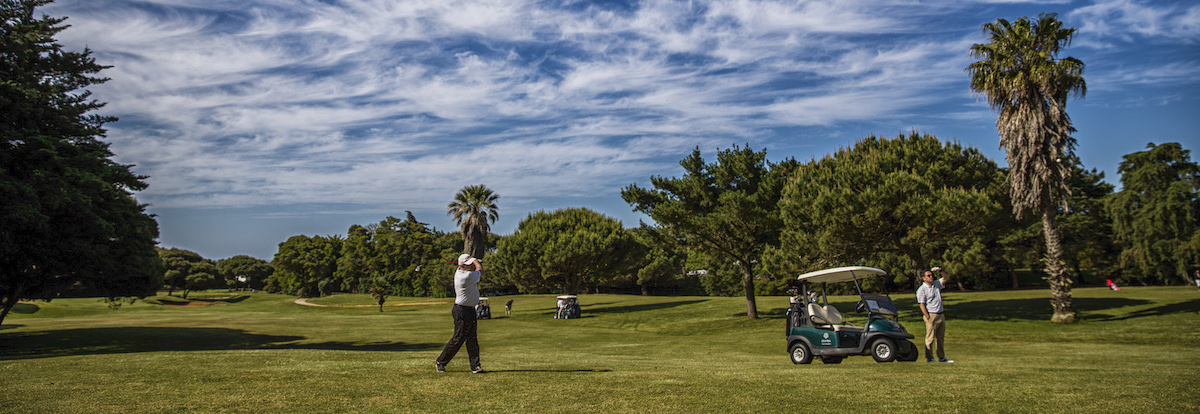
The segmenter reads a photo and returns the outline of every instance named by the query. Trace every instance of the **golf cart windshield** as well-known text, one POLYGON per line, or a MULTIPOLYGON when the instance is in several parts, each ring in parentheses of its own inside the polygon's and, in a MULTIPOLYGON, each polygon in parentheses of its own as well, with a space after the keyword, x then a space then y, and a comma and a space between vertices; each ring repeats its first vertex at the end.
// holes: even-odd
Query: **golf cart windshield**
POLYGON ((898 311, 890 297, 882 295, 868 294, 863 293, 861 297, 862 302, 865 306, 866 310, 872 313, 877 314, 893 316, 898 315, 898 311))

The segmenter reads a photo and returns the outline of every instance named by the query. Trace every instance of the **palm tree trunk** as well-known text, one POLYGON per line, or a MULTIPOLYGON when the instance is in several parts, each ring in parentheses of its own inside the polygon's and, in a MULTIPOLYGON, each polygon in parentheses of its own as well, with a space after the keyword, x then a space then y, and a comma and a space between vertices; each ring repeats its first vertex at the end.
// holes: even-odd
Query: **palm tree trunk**
POLYGON ((1055 210, 1053 205, 1049 203, 1044 203, 1042 219, 1047 252, 1045 259, 1045 269, 1052 296, 1051 303, 1054 312, 1052 318, 1052 323, 1076 323, 1076 314, 1072 308, 1071 286, 1072 282, 1066 275, 1066 267, 1062 259, 1062 248, 1055 219, 1055 210))

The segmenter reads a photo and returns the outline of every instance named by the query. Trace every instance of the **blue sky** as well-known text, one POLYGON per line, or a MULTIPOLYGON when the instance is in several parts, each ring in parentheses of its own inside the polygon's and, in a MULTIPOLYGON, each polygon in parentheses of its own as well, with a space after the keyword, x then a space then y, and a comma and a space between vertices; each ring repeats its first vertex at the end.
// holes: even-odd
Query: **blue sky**
POLYGON ((112 81, 91 88, 98 100, 109 103, 100 113, 119 117, 107 133, 118 162, 135 165, 151 186, 137 196, 159 220, 162 246, 190 249, 214 260, 244 253, 269 260, 281 242, 294 235, 344 235, 351 224, 367 225, 408 211, 442 231, 456 230, 444 211, 459 188, 482 183, 499 193, 500 218, 492 229, 506 235, 531 212, 583 206, 621 220, 630 228, 643 218, 620 199, 620 189, 630 184, 648 185, 650 176, 679 176, 678 162, 697 146, 708 156, 736 144, 766 150, 770 159, 818 159, 867 135, 894 136, 914 129, 975 147, 1004 165, 994 126, 995 114, 968 90, 969 45, 986 41, 979 29, 984 22, 1054 12, 1079 34, 1063 55, 1083 60, 1089 94, 1068 104, 1084 166, 1102 170, 1115 185, 1121 155, 1144 149, 1147 143, 1178 142, 1194 152, 1200 142, 1200 5, 1193 1, 887 1, 853 0, 800 1, 340 0, 60 0, 40 11, 70 18, 58 41, 71 50, 90 48, 112 81))

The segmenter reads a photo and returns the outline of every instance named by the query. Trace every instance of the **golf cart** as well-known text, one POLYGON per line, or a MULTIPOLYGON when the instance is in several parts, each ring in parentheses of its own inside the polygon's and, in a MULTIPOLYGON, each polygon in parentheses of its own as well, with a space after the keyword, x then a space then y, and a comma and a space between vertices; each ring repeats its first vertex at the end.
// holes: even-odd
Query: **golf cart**
POLYGON ((798 277, 799 289, 793 296, 787 314, 787 343, 792 362, 796 364, 809 364, 815 355, 827 364, 836 364, 849 355, 871 355, 877 362, 906 361, 916 361, 919 353, 915 345, 909 340, 915 337, 898 323, 898 311, 884 288, 884 295, 864 293, 860 281, 887 274, 882 270, 868 267, 854 266, 827 269, 803 274, 798 277), (827 284, 853 282, 860 298, 855 310, 867 313, 867 320, 864 326, 856 326, 844 320, 837 308, 829 304, 826 289, 827 284))
POLYGON ((577 296, 573 295, 564 295, 556 297, 565 304, 562 307, 558 308, 556 312, 555 317, 559 319, 564 319, 579 318, 581 314, 581 310, 577 300, 577 296))
POLYGON ((489 300, 487 297, 480 297, 478 303, 475 308, 477 314, 477 318, 481 319, 484 318, 491 319, 491 314, 489 300))

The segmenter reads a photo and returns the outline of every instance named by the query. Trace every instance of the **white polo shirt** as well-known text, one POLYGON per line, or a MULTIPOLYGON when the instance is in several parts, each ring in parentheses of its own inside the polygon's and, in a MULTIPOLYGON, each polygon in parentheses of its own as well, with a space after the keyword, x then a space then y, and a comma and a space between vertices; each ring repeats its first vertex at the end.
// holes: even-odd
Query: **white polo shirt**
POLYGON ((926 305, 926 310, 930 313, 939 313, 943 312, 942 298, 940 292, 944 287, 940 279, 936 279, 931 283, 923 283, 918 289, 916 293, 918 303, 922 303, 926 305))
POLYGON ((480 293, 477 285, 480 280, 481 275, 481 271, 466 271, 458 268, 455 273, 454 278, 455 300, 455 304, 463 306, 476 306, 479 302, 480 293))

